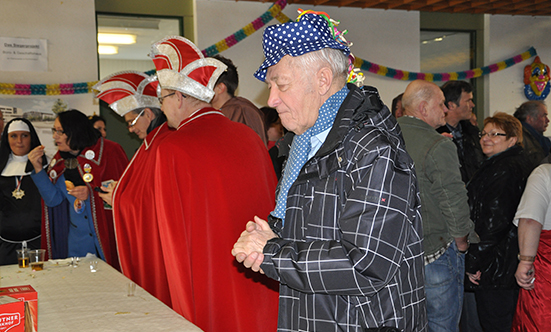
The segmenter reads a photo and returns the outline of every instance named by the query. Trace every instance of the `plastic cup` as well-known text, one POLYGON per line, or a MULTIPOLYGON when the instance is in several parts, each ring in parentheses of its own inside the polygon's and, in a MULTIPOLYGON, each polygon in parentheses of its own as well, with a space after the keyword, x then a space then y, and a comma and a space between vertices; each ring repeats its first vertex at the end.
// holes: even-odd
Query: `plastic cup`
POLYGON ((45 250, 43 249, 35 249, 33 250, 28 250, 30 266, 33 271, 39 271, 43 270, 44 264, 45 250))
POLYGON ((131 297, 134 296, 136 287, 136 284, 134 282, 130 282, 129 281, 128 286, 127 296, 131 297))
POLYGON ((29 267, 29 254, 27 249, 18 249, 16 250, 17 254, 18 264, 19 268, 24 268, 29 267))
POLYGON ((92 258, 90 261, 90 270, 92 273, 97 272, 98 268, 98 259, 96 258, 92 258))

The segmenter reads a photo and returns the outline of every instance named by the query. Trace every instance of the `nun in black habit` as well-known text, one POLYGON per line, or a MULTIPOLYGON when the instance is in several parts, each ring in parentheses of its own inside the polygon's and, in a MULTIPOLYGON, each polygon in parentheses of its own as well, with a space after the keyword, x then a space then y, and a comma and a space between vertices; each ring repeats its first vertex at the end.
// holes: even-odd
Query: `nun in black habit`
MULTIPOLYGON (((39 192, 30 176, 33 167, 28 161, 27 154, 34 148, 41 145, 39 138, 31 122, 22 118, 16 118, 7 123, 3 131, 0 143, 0 253, 0 265, 17 264, 16 249, 20 249, 25 246, 29 249, 40 249, 41 243, 41 197, 39 192)), ((45 157, 43 163, 47 163, 45 157)))

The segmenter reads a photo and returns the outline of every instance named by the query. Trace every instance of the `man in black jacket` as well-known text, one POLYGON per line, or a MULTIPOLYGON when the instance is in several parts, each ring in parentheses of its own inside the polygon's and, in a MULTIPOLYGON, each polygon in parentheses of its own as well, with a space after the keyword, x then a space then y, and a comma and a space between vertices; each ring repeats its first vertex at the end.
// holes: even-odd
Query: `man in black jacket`
POLYGON ((463 182, 467 183, 483 161, 484 157, 479 141, 479 129, 470 123, 470 119, 474 106, 472 88, 470 83, 463 81, 449 81, 441 87, 444 94, 448 111, 446 115, 446 124, 436 130, 440 133, 447 133, 451 134, 456 145, 460 164, 460 169, 463 182))
MULTIPOLYGON (((446 115, 446 125, 442 126, 436 130, 440 133, 448 133, 452 136, 453 142, 456 144, 462 181, 467 184, 474 174, 479 168, 485 158, 480 145, 479 128, 472 124, 470 121, 472 110, 475 106, 473 99, 472 87, 470 83, 463 81, 447 81, 441 88, 444 94, 448 111, 446 115)), ((478 319, 476 308, 476 304, 473 292, 466 292, 464 295, 464 303, 461 318, 461 327, 464 332, 477 332, 482 331, 478 319)))
POLYGON ((524 154, 529 161, 533 168, 537 167, 542 161, 545 158, 549 155, 551 147, 551 140, 543 135, 546 130, 549 122, 547 106, 541 101, 536 101, 535 100, 525 102, 518 107, 514 114, 515 117, 522 123, 523 129, 523 140, 524 154))
POLYGON ((257 217, 249 223, 232 250, 237 261, 280 282, 278 331, 374 331, 385 326, 385 331, 427 331, 423 272, 422 233, 419 193, 412 160, 407 153, 396 121, 381 101, 375 88, 346 84, 348 76, 354 78, 355 72, 349 70, 349 46, 339 33, 333 34, 333 21, 308 11, 301 14, 299 21, 268 27, 264 32, 263 43, 266 60, 255 74, 258 79, 267 83, 270 88, 268 105, 277 109, 283 125, 295 134, 277 192, 277 203, 267 222, 257 217))

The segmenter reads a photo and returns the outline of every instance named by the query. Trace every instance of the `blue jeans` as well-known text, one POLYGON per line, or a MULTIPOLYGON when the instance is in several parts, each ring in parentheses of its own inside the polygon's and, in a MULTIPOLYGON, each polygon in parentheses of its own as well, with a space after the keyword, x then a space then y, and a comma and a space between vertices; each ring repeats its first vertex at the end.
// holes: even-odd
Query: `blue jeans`
POLYGON ((429 332, 458 332, 463 300, 465 265, 465 255, 459 252, 454 240, 444 254, 435 261, 425 266, 425 286, 429 332))

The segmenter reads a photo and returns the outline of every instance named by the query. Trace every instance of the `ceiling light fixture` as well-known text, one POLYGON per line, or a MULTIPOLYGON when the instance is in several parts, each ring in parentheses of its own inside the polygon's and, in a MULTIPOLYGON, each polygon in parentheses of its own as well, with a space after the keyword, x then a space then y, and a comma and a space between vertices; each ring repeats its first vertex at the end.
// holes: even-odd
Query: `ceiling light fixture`
POLYGON ((103 44, 135 44, 136 42, 136 35, 128 34, 122 34, 102 33, 98 33, 97 40, 98 38, 98 43, 103 44))
POLYGON ((97 23, 98 27, 111 28, 138 29, 144 29, 159 30, 159 26, 161 23, 162 19, 154 18, 149 18, 141 16, 139 17, 134 17, 106 15, 97 15, 97 23))
POLYGON ((117 46, 105 45, 99 45, 98 48, 98 53, 101 55, 118 54, 118 48, 117 46))

